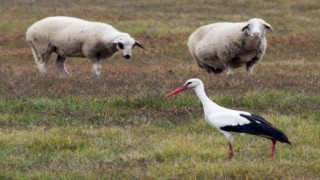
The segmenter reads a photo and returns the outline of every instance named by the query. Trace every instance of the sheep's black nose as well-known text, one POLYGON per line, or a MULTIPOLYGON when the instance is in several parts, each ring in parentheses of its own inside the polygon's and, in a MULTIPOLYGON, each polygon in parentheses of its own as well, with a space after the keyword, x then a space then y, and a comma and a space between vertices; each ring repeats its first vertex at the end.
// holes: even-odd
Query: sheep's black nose
POLYGON ((130 55, 126 55, 122 57, 125 57, 123 58, 130 59, 131 56, 130 55))

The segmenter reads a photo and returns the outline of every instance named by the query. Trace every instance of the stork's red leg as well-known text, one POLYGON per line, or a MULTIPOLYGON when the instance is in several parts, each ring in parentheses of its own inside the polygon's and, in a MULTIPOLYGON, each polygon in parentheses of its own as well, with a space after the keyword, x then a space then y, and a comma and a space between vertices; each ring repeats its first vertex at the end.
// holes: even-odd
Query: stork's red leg
POLYGON ((233 145, 229 142, 228 146, 229 144, 229 160, 231 160, 232 159, 234 154, 232 146, 233 145))
POLYGON ((277 142, 276 139, 272 138, 274 139, 270 139, 272 140, 272 149, 271 160, 274 160, 275 152, 276 148, 275 150, 276 142, 277 142))

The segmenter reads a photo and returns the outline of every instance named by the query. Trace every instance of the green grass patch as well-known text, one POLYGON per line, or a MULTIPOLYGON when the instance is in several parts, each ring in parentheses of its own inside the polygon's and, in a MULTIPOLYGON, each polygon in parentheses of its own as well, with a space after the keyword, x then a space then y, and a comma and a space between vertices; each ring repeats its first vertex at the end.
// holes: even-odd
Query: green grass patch
POLYGON ((243 96, 225 95, 215 95, 212 99, 223 106, 254 111, 263 116, 276 126, 284 131, 293 145, 277 143, 276 161, 270 162, 271 144, 269 140, 248 135, 236 137, 234 142, 235 156, 233 162, 227 161, 228 151, 227 142, 223 134, 203 120, 202 108, 196 96, 187 94, 181 94, 172 98, 164 98, 162 93, 139 94, 127 97, 115 96, 101 97, 68 95, 64 99, 46 97, 26 99, 2 99, 0 104, 1 114, 0 118, 1 126, 5 128, 0 134, 0 165, 5 171, 0 172, 1 176, 5 178, 19 178, 23 176, 34 178, 49 178, 59 172, 59 177, 86 178, 90 177, 121 178, 153 178, 157 177, 174 178, 257 178, 261 176, 275 178, 286 176, 293 177, 300 173, 299 178, 313 178, 317 176, 317 171, 320 154, 318 150, 320 147, 318 141, 320 129, 318 118, 317 105, 319 96, 302 92, 272 91, 250 92, 243 96), (304 107, 309 107, 306 112, 301 111, 304 107))
MULTIPOLYGON (((175 124, 184 123, 189 123, 195 119, 203 116, 202 107, 196 95, 182 94, 169 98, 164 98, 164 94, 153 92, 155 93, 140 94, 129 96, 110 96, 106 97, 84 96, 75 96, 73 95, 62 98, 53 98, 47 97, 27 99, 4 99, 0 100, 0 122, 5 126, 31 127, 32 126, 62 126, 66 125, 83 126, 118 125, 122 125, 129 123, 132 125, 141 125, 147 122, 154 124, 165 125, 168 121, 175 124), (173 119, 172 115, 177 115, 173 119)), ((319 122, 318 118, 320 115, 317 110, 319 106, 320 98, 319 94, 311 94, 286 91, 280 91, 270 90, 272 91, 250 92, 242 96, 234 95, 215 95, 211 99, 218 104, 225 107, 247 111, 255 114, 270 113, 277 115, 290 115, 299 116, 302 120, 306 119, 310 122, 319 122)))
POLYGON ((300 173, 300 178, 316 178, 319 158, 319 144, 311 139, 318 138, 319 126, 307 123, 302 123, 298 116, 266 116, 278 127, 284 130, 292 143, 292 147, 286 144, 277 143, 277 153, 275 162, 270 161, 271 144, 269 140, 248 135, 236 137, 234 142, 235 156, 232 162, 227 161, 228 149, 225 137, 217 130, 209 125, 202 119, 185 125, 166 127, 160 127, 155 125, 147 124, 137 127, 104 127, 96 129, 69 126, 69 127, 50 128, 36 127, 21 131, 9 130, 1 132, 0 137, 1 149, 0 153, 1 165, 6 172, 1 173, 2 177, 18 177, 22 176, 33 177, 43 177, 55 175, 58 171, 61 177, 84 178, 108 177, 153 178, 157 177, 170 178, 257 178, 261 176, 273 178, 279 178, 285 174, 289 177, 293 177, 300 173), (301 129, 308 129, 308 136, 304 133, 301 129), (83 172, 95 172, 95 174, 88 174, 83 172), (295 125, 299 123, 299 128, 295 125))

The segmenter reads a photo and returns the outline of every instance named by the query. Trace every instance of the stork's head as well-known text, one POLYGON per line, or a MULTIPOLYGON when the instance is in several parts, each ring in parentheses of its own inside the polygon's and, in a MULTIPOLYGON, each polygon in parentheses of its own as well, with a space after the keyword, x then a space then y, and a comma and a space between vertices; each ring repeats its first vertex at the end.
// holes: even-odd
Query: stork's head
POLYGON ((122 52, 123 57, 127 59, 130 59, 132 55, 132 52, 131 52, 134 46, 137 46, 144 49, 144 47, 137 41, 131 37, 129 36, 122 36, 124 37, 120 37, 113 41, 114 44, 115 42, 117 49, 121 52, 122 52))
POLYGON ((273 30, 273 29, 270 24, 269 24, 262 19, 256 18, 252 18, 254 19, 250 19, 247 23, 242 29, 242 31, 246 31, 246 33, 250 36, 259 38, 264 37, 267 28, 268 29, 273 30))
POLYGON ((185 82, 184 85, 181 86, 177 88, 170 93, 165 96, 167 97, 172 96, 183 91, 187 89, 193 89, 200 86, 203 86, 203 82, 199 79, 195 78, 191 79, 190 79, 185 82))

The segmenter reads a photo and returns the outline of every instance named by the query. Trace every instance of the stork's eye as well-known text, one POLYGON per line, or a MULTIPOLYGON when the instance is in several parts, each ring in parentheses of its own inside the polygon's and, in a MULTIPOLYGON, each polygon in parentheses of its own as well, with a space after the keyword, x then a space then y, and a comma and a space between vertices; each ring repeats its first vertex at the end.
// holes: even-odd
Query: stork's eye
POLYGON ((193 83, 192 82, 189 82, 185 85, 189 85, 193 83))
POLYGON ((122 43, 118 42, 118 45, 120 49, 123 49, 124 47, 122 43))

